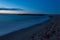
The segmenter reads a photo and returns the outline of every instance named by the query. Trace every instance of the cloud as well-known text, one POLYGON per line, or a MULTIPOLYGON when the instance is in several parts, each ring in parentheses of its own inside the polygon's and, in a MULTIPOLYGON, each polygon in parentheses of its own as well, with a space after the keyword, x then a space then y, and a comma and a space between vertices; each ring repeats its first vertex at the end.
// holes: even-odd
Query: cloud
POLYGON ((27 13, 24 9, 14 8, 0 8, 0 14, 22 14, 27 13))
POLYGON ((16 10, 23 11, 25 9, 13 8, 0 8, 0 10, 16 10))

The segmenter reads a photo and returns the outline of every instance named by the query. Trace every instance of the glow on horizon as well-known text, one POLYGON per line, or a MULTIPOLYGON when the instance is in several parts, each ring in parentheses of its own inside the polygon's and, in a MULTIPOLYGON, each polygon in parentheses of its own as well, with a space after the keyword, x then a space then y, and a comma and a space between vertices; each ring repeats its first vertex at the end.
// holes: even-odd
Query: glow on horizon
POLYGON ((17 11, 5 10, 0 10, 0 14, 24 14, 29 12, 21 11, 17 11))

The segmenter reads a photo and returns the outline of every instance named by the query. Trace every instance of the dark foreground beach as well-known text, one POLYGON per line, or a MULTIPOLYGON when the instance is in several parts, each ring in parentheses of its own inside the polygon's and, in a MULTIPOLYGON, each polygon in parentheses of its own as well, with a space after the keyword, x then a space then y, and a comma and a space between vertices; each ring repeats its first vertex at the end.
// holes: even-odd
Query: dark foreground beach
POLYGON ((60 29, 59 26, 60 28, 60 15, 52 15, 48 17, 52 18, 51 19, 47 21, 46 21, 43 23, 37 24, 25 29, 19 30, 6 35, 0 37, 0 40, 60 40, 58 33, 59 35, 58 31, 60 31, 57 29, 60 29))

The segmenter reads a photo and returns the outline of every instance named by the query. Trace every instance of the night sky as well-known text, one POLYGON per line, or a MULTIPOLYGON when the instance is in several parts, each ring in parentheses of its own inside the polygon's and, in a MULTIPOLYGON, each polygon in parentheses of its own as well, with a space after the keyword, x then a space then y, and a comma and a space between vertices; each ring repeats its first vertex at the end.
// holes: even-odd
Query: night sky
POLYGON ((60 13, 60 0, 0 0, 0 8, 18 8, 25 9, 23 10, 27 12, 31 12, 34 13, 32 12, 43 13, 60 13))

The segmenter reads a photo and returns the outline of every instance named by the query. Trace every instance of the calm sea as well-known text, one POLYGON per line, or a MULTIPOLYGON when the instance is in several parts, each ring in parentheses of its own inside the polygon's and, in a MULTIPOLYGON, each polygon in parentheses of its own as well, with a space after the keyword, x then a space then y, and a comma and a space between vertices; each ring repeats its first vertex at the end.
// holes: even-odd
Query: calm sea
POLYGON ((1 14, 0 17, 0 36, 4 35, 11 32, 25 28, 29 27, 36 24, 41 23, 50 19, 49 18, 48 16, 34 16, 22 15, 16 15, 10 14, 12 15, 6 14, 1 14))

